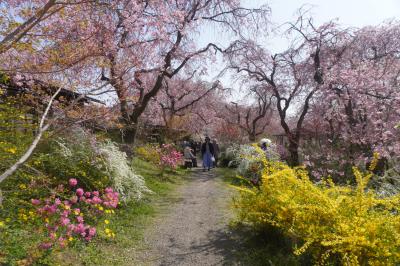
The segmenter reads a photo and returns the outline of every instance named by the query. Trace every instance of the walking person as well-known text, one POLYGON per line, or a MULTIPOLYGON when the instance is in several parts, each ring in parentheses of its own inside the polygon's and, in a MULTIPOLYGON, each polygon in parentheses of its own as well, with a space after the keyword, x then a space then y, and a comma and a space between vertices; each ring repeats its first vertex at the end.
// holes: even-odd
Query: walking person
POLYGON ((185 163, 185 167, 188 168, 196 167, 194 162, 195 160, 195 154, 194 156, 193 151, 188 142, 185 142, 184 155, 185 163))
POLYGON ((260 140, 260 144, 259 144, 261 149, 265 152, 269 149, 268 148, 272 143, 273 142, 269 139, 264 138, 260 140))
POLYGON ((197 167, 197 145, 195 141, 191 140, 189 143, 192 150, 194 156, 192 160, 193 166, 193 167, 197 167))
POLYGON ((214 167, 217 167, 218 163, 219 155, 220 151, 219 146, 216 139, 213 139, 212 144, 213 144, 214 152, 214 156, 215 160, 214 167))
POLYGON ((211 167, 212 169, 213 163, 213 157, 215 161, 214 152, 214 148, 211 142, 210 143, 210 139, 208 136, 205 138, 205 142, 202 144, 201 149, 202 156, 203 162, 203 171, 207 170, 206 169, 210 170, 211 167))

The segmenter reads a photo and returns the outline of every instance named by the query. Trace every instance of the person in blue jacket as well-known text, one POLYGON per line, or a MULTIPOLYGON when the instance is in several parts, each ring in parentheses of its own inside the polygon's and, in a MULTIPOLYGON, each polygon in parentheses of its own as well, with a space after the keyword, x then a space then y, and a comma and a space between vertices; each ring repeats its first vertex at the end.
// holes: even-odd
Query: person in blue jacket
POLYGON ((202 156, 203 162, 203 170, 204 172, 207 168, 208 170, 208 171, 212 168, 214 155, 215 154, 213 145, 211 142, 209 137, 208 136, 205 138, 205 142, 202 144, 201 149, 202 156))

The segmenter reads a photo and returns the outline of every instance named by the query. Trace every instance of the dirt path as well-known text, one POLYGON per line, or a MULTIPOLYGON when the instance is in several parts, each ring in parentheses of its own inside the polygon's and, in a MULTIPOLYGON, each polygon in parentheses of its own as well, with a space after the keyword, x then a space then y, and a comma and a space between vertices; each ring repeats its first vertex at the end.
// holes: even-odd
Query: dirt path
POLYGON ((228 226, 231 216, 229 205, 233 193, 221 181, 217 179, 213 171, 207 172, 202 172, 201 169, 194 169, 189 183, 181 187, 178 192, 178 200, 169 207, 163 206, 163 211, 153 227, 146 232, 146 237, 145 241, 147 248, 140 256, 141 265, 233 265, 231 253, 235 248, 235 242, 231 239, 228 226))

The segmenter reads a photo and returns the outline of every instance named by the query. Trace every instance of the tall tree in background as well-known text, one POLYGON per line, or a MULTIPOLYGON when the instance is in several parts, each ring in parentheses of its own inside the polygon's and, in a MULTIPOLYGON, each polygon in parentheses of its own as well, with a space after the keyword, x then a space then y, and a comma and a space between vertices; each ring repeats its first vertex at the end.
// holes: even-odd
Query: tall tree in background
POLYGON ((235 102, 231 102, 230 104, 226 104, 225 107, 228 112, 221 118, 223 119, 229 124, 238 126, 241 130, 245 132, 248 137, 249 141, 254 142, 260 135, 264 134, 267 127, 270 123, 272 118, 273 112, 272 103, 273 105, 273 97, 270 92, 270 91, 263 87, 255 86, 249 89, 250 93, 245 97, 247 98, 251 97, 255 99, 253 104, 239 104, 235 102))
POLYGON ((198 117, 202 114, 202 109, 208 109, 208 103, 216 95, 212 95, 221 87, 219 82, 210 83, 197 80, 198 81, 192 80, 192 76, 185 78, 178 78, 167 80, 165 82, 162 89, 155 99, 158 111, 157 113, 162 117, 164 125, 169 129, 173 129, 175 121, 185 117, 186 119, 185 125, 181 125, 181 129, 190 129, 192 122, 188 120, 198 120, 197 127, 201 124, 202 117, 198 117))

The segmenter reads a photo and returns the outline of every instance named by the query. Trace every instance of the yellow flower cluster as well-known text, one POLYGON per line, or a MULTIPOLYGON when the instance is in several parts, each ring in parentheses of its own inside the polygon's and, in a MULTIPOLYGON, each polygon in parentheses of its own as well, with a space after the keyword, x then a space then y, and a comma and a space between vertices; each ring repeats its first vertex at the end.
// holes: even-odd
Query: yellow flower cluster
POLYGON ((35 212, 30 210, 31 211, 27 211, 24 209, 19 209, 18 212, 18 219, 21 221, 25 222, 29 220, 30 218, 30 220, 34 220, 37 216, 35 212))
POLYGON ((6 150, 4 151, 14 154, 17 152, 17 149, 13 147, 13 148, 4 149, 6 150))
POLYGON ((158 151, 157 152, 157 147, 156 145, 148 144, 147 145, 138 147, 135 150, 135 154, 140 158, 146 161, 156 164, 156 165, 160 163, 160 155, 158 151))
POLYGON ((116 237, 115 236, 115 233, 110 229, 109 228, 105 228, 104 232, 106 233, 107 237, 112 238, 116 237))
MULTIPOLYGON (((352 169, 357 181, 357 187, 345 186, 337 186, 328 180, 319 185, 312 183, 309 179, 307 171, 303 168, 291 168, 282 162, 271 162, 264 160, 265 167, 260 188, 248 189, 241 188, 241 197, 235 204, 242 219, 255 225, 267 225, 277 227, 301 246, 295 249, 295 254, 299 255, 307 251, 312 254, 320 264, 324 264, 334 257, 339 259, 342 265, 396 265, 400 260, 400 196, 381 199, 373 191, 365 189, 369 179, 373 175, 369 172, 363 173, 356 168, 352 169)), ((371 164, 377 165, 378 156, 377 154, 371 164)))

